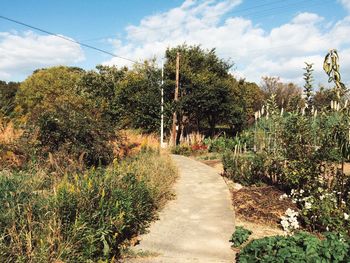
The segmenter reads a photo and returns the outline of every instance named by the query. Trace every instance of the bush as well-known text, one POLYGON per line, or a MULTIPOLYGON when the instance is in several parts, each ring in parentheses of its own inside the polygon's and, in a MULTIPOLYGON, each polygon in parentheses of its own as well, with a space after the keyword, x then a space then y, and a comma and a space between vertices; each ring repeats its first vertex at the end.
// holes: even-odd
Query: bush
POLYGON ((237 143, 234 139, 223 137, 218 137, 213 139, 209 138, 205 139, 204 142, 207 147, 209 152, 215 152, 222 153, 228 150, 229 150, 233 151, 237 143))
POLYGON ((186 145, 178 145, 176 146, 171 149, 171 153, 174 154, 188 156, 190 156, 192 152, 191 147, 186 145))
POLYGON ((0 99, 1 97, 0 104, 0 115, 9 116, 12 114, 15 107, 15 96, 19 86, 19 83, 13 82, 5 83, 7 82, 1 81, 0 82, 0 99))
POLYGON ((327 262, 331 263, 350 262, 350 244, 348 239, 340 234, 332 233, 327 233, 322 241, 315 236, 302 232, 292 236, 282 236, 266 237, 262 239, 253 240, 236 255, 237 262, 245 263, 260 262, 327 262))
POLYGON ((69 162, 68 158, 76 160, 83 154, 85 163, 89 165, 108 164, 113 158, 113 150, 110 142, 115 136, 112 128, 107 120, 103 118, 103 113, 95 104, 92 100, 85 97, 79 93, 78 84, 84 72, 76 68, 58 67, 48 69, 40 70, 36 72, 22 83, 16 97, 17 108, 16 106, 17 119, 19 123, 23 124, 26 130, 24 137, 27 139, 25 144, 28 144, 35 148, 36 153, 41 154, 45 157, 50 153, 62 152, 62 156, 68 157, 64 161, 69 162))
POLYGON ((347 202, 342 197, 340 192, 330 192, 319 188, 316 190, 311 192, 302 190, 298 191, 294 189, 291 195, 292 199, 301 209, 299 217, 305 227, 311 231, 335 231, 350 234, 350 217, 349 219, 350 210, 346 207, 347 202))
POLYGON ((246 186, 254 184, 258 185, 263 183, 267 181, 267 177, 265 175, 265 159, 263 154, 258 155, 240 154, 234 154, 230 152, 227 152, 222 155, 222 160, 224 168, 224 176, 236 182, 246 186))
POLYGON ((253 232, 249 230, 242 227, 237 227, 236 226, 235 231, 232 235, 230 242, 233 243, 232 247, 238 247, 248 240, 249 237, 252 233, 253 232))

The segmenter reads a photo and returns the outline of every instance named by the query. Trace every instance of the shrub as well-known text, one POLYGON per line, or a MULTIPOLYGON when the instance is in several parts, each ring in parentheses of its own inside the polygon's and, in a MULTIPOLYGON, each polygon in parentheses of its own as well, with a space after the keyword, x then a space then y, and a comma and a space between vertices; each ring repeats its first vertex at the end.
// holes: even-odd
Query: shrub
MULTIPOLYGON (((89 165, 108 164, 113 158, 112 145, 108 142, 113 139, 115 135, 111 127, 98 107, 89 99, 80 94, 78 90, 78 84, 82 76, 82 70, 74 68, 60 67, 55 67, 48 69, 40 70, 36 72, 22 83, 16 97, 16 101, 17 105, 16 110, 19 122, 25 126, 26 130, 24 138, 27 138, 26 143, 31 145, 38 150, 35 151, 46 157, 50 153, 62 152, 62 156, 66 156, 73 159, 78 159, 83 153, 85 163, 89 165)), ((68 163, 68 158, 64 160, 68 163)))
POLYGON ((253 232, 249 230, 239 226, 235 228, 235 232, 232 235, 230 242, 233 243, 232 247, 238 247, 248 240, 249 237, 252 233, 253 232))
POLYGON ((254 240, 241 250, 239 254, 236 255, 237 262, 245 263, 260 262, 327 262, 331 263, 342 262, 349 262, 350 258, 350 244, 348 239, 340 234, 332 233, 327 233, 322 241, 315 236, 302 232, 301 232, 293 236, 279 236, 267 237, 260 239, 254 240))
POLYGON ((267 178, 265 175, 265 158, 263 154, 259 155, 239 154, 235 154, 227 152, 222 155, 222 160, 224 168, 224 175, 230 179, 236 182, 246 186, 254 184, 261 184, 266 182, 267 178))
POLYGON ((0 115, 9 116, 12 114, 15 107, 15 96, 19 86, 19 83, 13 82, 6 83, 5 81, 0 81, 0 99, 1 97, 0 104, 0 115))
POLYGON ((349 208, 346 206, 347 202, 343 199, 340 192, 330 192, 321 188, 311 192, 302 190, 293 190, 291 194, 292 199, 301 209, 299 216, 305 227, 312 231, 331 231, 342 232, 350 234, 349 230, 350 222, 348 215, 350 214, 349 208))
POLYGON ((205 145, 207 145, 209 153, 210 152, 217 152, 222 153, 228 150, 229 150, 233 151, 237 143, 234 139, 223 137, 218 137, 213 139, 209 138, 205 139, 204 141, 205 145))
POLYGON ((192 151, 191 152, 191 147, 186 145, 178 145, 176 146, 171 149, 171 153, 179 155, 190 156, 192 151))

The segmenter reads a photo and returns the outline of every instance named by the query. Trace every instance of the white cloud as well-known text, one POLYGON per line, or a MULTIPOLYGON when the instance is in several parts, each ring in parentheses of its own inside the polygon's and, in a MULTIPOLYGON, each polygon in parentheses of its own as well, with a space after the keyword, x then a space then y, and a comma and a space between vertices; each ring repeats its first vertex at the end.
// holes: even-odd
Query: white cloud
MULTIPOLYGON (((232 17, 227 14, 240 4, 242 0, 187 0, 180 6, 169 10, 165 12, 143 18, 138 25, 133 25, 126 28, 127 38, 115 40, 115 53, 136 60, 142 60, 154 57, 162 57, 166 48, 175 46, 182 43, 193 44, 200 44, 205 48, 216 48, 218 55, 223 58, 231 58, 236 64, 237 70, 236 75, 243 76, 252 81, 260 82, 261 77, 265 75, 279 76, 286 81, 295 81, 301 85, 304 61, 315 63, 315 73, 316 81, 325 83, 327 79, 321 68, 324 54, 331 48, 338 48, 340 53, 342 70, 346 72, 350 70, 350 60, 344 60, 350 56, 350 50, 348 46, 350 42, 350 16, 333 23, 314 13, 307 12, 298 14, 289 22, 281 25, 270 30, 266 30, 262 27, 243 17, 232 17)), ((125 65, 125 61, 114 58, 104 63, 109 64, 125 65)), ((350 0, 342 0, 343 5, 350 7, 350 0)))
POLYGON ((350 10, 350 0, 340 0, 340 2, 349 12, 350 10))
POLYGON ((65 65, 79 62, 84 59, 83 51, 79 45, 53 36, 48 36, 38 35, 30 31, 24 33, 10 32, 0 32, 0 79, 7 80, 20 79, 29 74, 36 69, 56 65, 65 65))

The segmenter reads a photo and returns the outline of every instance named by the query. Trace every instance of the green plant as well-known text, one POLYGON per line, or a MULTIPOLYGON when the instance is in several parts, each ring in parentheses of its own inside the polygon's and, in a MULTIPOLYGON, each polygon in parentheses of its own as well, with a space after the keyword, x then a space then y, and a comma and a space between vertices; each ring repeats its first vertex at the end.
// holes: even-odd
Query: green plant
POLYGON ((222 161, 224 169, 224 176, 234 181, 243 185, 251 185, 253 184, 258 185, 264 183, 268 179, 265 175, 265 171, 266 167, 265 163, 266 159, 264 154, 255 155, 247 154, 236 154, 229 152, 225 152, 222 156, 222 161))
POLYGON ((313 80, 313 64, 312 64, 305 62, 306 66, 304 69, 305 70, 304 77, 305 83, 303 93, 304 91, 305 96, 305 100, 309 109, 311 110, 312 104, 313 88, 312 84, 313 80))
POLYGON ((62 156, 66 156, 61 165, 65 163, 69 163, 71 159, 78 160, 82 155, 84 162, 89 165, 109 164, 113 159, 113 150, 110 142, 116 138, 115 133, 108 120, 104 118, 105 114, 101 109, 97 107, 93 100, 88 98, 80 93, 78 86, 80 80, 83 75, 83 70, 65 67, 54 67, 47 69, 39 70, 22 82, 19 90, 16 95, 16 108, 17 120, 25 129, 25 133, 22 139, 27 139, 25 144, 31 146, 36 149, 36 154, 47 157, 49 153, 54 153, 59 152, 62 156))
POLYGON ((327 233, 323 240, 318 239, 317 237, 304 232, 300 232, 292 236, 280 236, 266 237, 262 239, 254 240, 244 247, 237 256, 237 262, 243 263, 264 262, 314 262, 337 263, 341 263, 349 262, 350 258, 349 241, 346 237, 335 233, 327 233))
POLYGON ((163 158, 145 167, 151 160, 157 159, 158 152, 146 151, 135 157, 114 164, 114 167, 102 168, 92 168, 82 173, 70 173, 61 178, 35 167, 21 172, 0 171, 0 201, 3 207, 0 217, 0 258, 5 262, 53 262, 57 261, 72 262, 97 262, 101 260, 110 261, 118 259, 120 250, 128 245, 128 240, 145 231, 150 222, 155 218, 155 212, 167 199, 171 198, 171 185, 176 178, 176 171, 168 160, 163 158))
POLYGON ((215 139, 207 138, 204 140, 204 144, 208 147, 208 151, 210 152, 214 152, 221 153, 226 151, 227 150, 234 150, 234 149, 237 144, 237 143, 234 139, 228 138, 224 136, 219 136, 221 137, 213 138, 215 139))
POLYGON ((192 152, 192 150, 190 146, 186 145, 178 145, 174 147, 171 150, 172 153, 175 154, 187 156, 190 156, 192 152))
POLYGON ((235 232, 232 235, 230 242, 233 243, 232 247, 238 247, 248 240, 249 237, 252 233, 253 232, 249 230, 239 226, 235 228, 235 232))

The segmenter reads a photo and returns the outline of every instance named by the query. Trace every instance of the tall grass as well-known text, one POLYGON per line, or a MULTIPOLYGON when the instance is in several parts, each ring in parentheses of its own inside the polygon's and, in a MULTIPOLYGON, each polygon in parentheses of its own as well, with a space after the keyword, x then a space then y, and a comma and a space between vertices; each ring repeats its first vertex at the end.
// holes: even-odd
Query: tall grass
POLYGON ((122 248, 128 245, 128 241, 135 236, 145 231, 150 222, 155 218, 157 208, 162 206, 167 199, 171 198, 171 186, 176 178, 176 171, 167 156, 161 156, 155 151, 144 151, 137 155, 107 168, 92 168, 82 173, 71 173, 61 177, 35 169, 19 172, 0 171, 0 201, 2 208, 0 215, 0 258, 2 262, 96 262, 100 260, 112 261, 117 259, 122 248))

